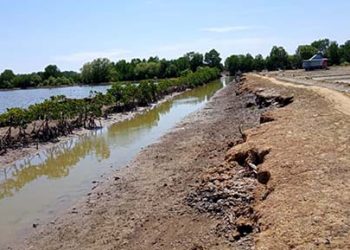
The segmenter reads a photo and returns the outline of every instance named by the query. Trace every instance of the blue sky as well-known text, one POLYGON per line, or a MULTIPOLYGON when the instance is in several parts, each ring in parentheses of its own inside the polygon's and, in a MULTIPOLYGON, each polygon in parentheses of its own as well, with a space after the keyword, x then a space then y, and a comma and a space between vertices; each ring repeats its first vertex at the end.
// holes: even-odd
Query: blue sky
POLYGON ((349 29, 350 19, 350 1, 346 0, 323 1, 319 0, 291 0, 287 1, 275 0, 248 0, 244 1, 226 0, 81 0, 0 0, 0 71, 10 67, 17 73, 22 73, 42 70, 47 64, 57 64, 61 70, 79 70, 83 63, 98 57, 106 57, 114 61, 124 58, 129 59, 136 57, 144 58, 154 55, 167 58, 176 58, 189 51, 205 52, 215 47, 221 54, 223 58, 231 54, 248 53, 255 54, 259 53, 267 55, 274 44, 284 46, 288 52, 293 53, 297 45, 309 43, 316 39, 327 37, 340 43, 350 39, 349 29))

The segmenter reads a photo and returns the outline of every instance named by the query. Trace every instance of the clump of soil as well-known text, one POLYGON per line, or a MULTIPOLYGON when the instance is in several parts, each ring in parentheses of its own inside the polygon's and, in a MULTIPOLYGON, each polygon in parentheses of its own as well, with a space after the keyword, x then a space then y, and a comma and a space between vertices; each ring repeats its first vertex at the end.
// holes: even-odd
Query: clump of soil
POLYGON ((239 150, 235 152, 235 146, 227 154, 225 162, 217 166, 212 166, 199 177, 199 185, 186 198, 187 204, 202 213, 207 213, 222 220, 216 227, 216 232, 219 236, 223 236, 232 241, 237 241, 253 233, 259 232, 258 220, 259 216, 254 210, 253 206, 255 201, 254 192, 259 181, 262 184, 267 184, 271 176, 268 171, 259 171, 258 166, 264 162, 265 156, 269 153, 270 149, 264 149, 260 150, 255 148, 244 151, 239 150))
MULTIPOLYGON (((242 126, 238 126, 242 139, 239 145, 233 145, 228 151, 226 155, 225 160, 222 164, 208 168, 199 178, 198 185, 186 198, 186 203, 201 213, 206 213, 212 216, 220 219, 215 231, 217 235, 225 237, 231 242, 244 241, 254 234, 260 231, 258 222, 259 216, 253 208, 256 202, 255 191, 258 185, 266 185, 269 181, 271 177, 271 173, 265 170, 261 170, 260 167, 264 162, 266 156, 270 153, 270 148, 262 148, 250 147, 247 141, 247 134, 243 131, 242 126)), ((276 92, 270 89, 260 89, 255 91, 247 90, 244 86, 242 81, 238 84, 239 88, 234 92, 239 96, 244 94, 249 97, 244 108, 249 109, 256 109, 266 112, 260 115, 259 122, 263 123, 275 120, 266 110, 275 107, 283 107, 293 102, 293 96, 283 96, 276 92)), ((265 187, 266 191, 261 199, 265 199, 273 189, 265 187)))
POLYGON ((216 226, 216 232, 219 236, 223 236, 232 241, 236 241, 254 232, 258 232, 257 217, 252 206, 254 202, 254 190, 257 184, 255 179, 250 176, 252 172, 248 169, 243 167, 236 163, 231 164, 227 162, 218 166, 214 166, 208 169, 200 178, 200 183, 198 187, 187 196, 186 200, 187 204, 202 213, 208 213, 213 216, 220 218, 221 222, 216 226))

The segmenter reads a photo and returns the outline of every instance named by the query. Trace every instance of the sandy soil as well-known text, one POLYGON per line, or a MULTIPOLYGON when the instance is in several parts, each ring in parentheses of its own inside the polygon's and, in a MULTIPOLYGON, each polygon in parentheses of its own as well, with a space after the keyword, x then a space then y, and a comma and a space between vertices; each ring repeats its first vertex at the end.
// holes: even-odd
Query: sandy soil
POLYGON ((348 113, 349 97, 333 90, 295 85, 254 75, 248 75, 244 85, 238 89, 232 84, 216 94, 203 110, 190 116, 157 143, 144 149, 132 163, 93 188, 91 192, 61 217, 46 225, 39 225, 23 244, 15 244, 12 249, 253 249, 350 249, 350 132, 350 117, 348 113), (294 101, 281 104, 281 100, 290 100, 294 101))
POLYGON ((293 83, 293 84, 297 83, 302 85, 311 86, 318 86, 343 92, 350 93, 350 66, 333 66, 326 70, 315 70, 311 71, 299 70, 274 71, 261 74, 278 79, 281 80, 293 83))
MULTIPOLYGON (((248 138, 246 147, 267 147, 271 149, 261 169, 271 172, 271 180, 266 187, 270 190, 268 197, 256 203, 255 209, 259 214, 260 233, 256 235, 256 249, 350 249, 350 214, 349 210, 350 200, 350 132, 350 123, 349 108, 350 98, 333 90, 311 87, 296 88, 290 84, 251 76, 248 82, 250 88, 261 87, 272 87, 286 93, 294 95, 295 102, 282 110, 274 110, 267 114, 275 120, 260 127, 247 131, 248 138)), ((256 197, 265 192, 265 188, 260 187, 256 192, 256 197)))

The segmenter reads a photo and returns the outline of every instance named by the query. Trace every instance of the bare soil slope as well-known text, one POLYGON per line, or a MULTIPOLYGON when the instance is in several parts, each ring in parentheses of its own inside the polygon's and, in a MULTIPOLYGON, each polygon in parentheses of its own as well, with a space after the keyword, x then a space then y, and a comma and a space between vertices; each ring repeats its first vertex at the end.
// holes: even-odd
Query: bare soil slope
POLYGON ((235 96, 235 85, 230 85, 217 94, 203 110, 185 119, 175 130, 163 137, 159 143, 149 146, 142 151, 130 166, 122 169, 103 183, 99 185, 85 198, 64 216, 45 226, 38 225, 36 234, 28 239, 25 245, 16 245, 14 249, 28 248, 33 249, 210 249, 229 249, 237 245, 240 249, 249 249, 252 245, 252 239, 242 242, 232 242, 216 235, 216 228, 220 221, 220 217, 216 217, 206 213, 200 213, 188 205, 186 198, 198 181, 199 175, 210 166, 215 166, 223 162, 228 149, 242 139, 237 125, 243 124, 247 127, 252 127, 258 124, 261 111, 256 109, 246 109, 245 104, 254 100, 253 95, 235 96))
MULTIPOLYGON (((271 179, 267 186, 270 194, 261 201, 256 203, 256 209, 259 214, 259 221, 261 233, 256 235, 256 249, 322 249, 326 248, 337 249, 350 249, 350 142, 350 118, 348 110, 338 107, 349 107, 350 99, 346 96, 329 89, 300 87, 296 88, 290 84, 250 76, 246 87, 253 89, 264 87, 278 89, 282 92, 293 93, 295 101, 289 106, 283 109, 270 111, 268 115, 275 120, 248 131, 247 144, 251 147, 267 147, 272 149, 262 167, 271 173, 271 179)), ((257 198, 266 190, 260 186, 256 193, 257 198)))
POLYGON ((238 90, 234 85, 230 85, 218 93, 203 110, 189 117, 158 143, 145 148, 130 166, 122 169, 92 190, 82 201, 60 218, 45 226, 40 225, 35 234, 22 245, 15 245, 15 249, 235 249, 350 249, 350 117, 348 113, 349 97, 334 90, 296 85, 249 74, 244 84, 238 90))

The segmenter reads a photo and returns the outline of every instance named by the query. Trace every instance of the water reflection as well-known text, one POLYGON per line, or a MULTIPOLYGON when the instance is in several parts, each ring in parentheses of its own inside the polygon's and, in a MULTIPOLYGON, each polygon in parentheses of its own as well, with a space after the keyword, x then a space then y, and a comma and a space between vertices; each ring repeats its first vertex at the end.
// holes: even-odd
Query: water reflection
POLYGON ((108 128, 92 132, 88 135, 66 141, 50 149, 6 167, 0 168, 0 244, 11 237, 15 237, 18 230, 28 227, 32 222, 38 218, 44 219, 50 217, 50 213, 63 209, 74 202, 91 188, 91 181, 110 171, 111 167, 117 168, 125 165, 144 147, 154 142, 188 114, 203 106, 208 99, 226 82, 217 82, 192 90, 163 103, 148 112, 138 115, 134 118, 113 125, 108 128))
MULTIPOLYGON (((11 196, 27 184, 41 177, 46 177, 49 179, 54 179, 68 176, 71 168, 77 165, 77 163, 88 155, 93 155, 99 161, 110 157, 110 145, 115 143, 128 145, 126 141, 123 141, 123 137, 129 138, 132 132, 138 137, 137 130, 142 129, 143 134, 147 128, 151 129, 157 125, 161 116, 167 114, 173 105, 195 105, 207 101, 208 97, 212 96, 222 84, 215 83, 187 92, 169 101, 167 101, 147 112, 139 115, 132 119, 123 121, 112 126, 107 130, 107 134, 104 136, 105 130, 96 131, 79 138, 75 138, 55 146, 32 157, 17 162, 13 165, 0 169, 0 199, 11 196)), ((134 135, 130 139, 134 139, 134 135)))
POLYGON ((33 181, 41 177, 45 176, 49 179, 61 178, 69 175, 69 170, 88 154, 93 154, 98 160, 107 159, 110 155, 110 151, 105 138, 100 136, 97 132, 88 136, 84 136, 78 139, 72 139, 64 143, 62 143, 52 148, 38 154, 33 157, 22 160, 17 162, 13 165, 3 169, 0 169, 0 200, 8 196, 12 196, 15 192, 19 190, 28 183, 33 181))

